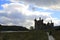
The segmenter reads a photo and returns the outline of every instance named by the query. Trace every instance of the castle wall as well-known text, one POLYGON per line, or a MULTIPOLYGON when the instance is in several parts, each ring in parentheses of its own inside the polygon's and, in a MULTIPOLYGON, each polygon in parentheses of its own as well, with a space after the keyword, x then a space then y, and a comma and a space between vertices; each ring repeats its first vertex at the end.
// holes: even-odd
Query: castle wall
POLYGON ((48 30, 49 29, 53 29, 54 24, 53 23, 49 23, 45 24, 44 25, 43 20, 39 19, 41 20, 36 20, 35 18, 35 30, 43 30, 41 29, 45 30, 44 29, 48 30))

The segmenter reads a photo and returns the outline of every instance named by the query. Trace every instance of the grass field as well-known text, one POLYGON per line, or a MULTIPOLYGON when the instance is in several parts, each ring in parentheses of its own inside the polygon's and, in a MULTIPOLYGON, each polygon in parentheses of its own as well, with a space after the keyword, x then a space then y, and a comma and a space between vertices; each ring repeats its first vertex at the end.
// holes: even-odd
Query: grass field
POLYGON ((46 32, 42 31, 31 31, 29 32, 17 32, 5 33, 0 33, 0 40, 48 40, 48 38, 46 32))
POLYGON ((59 31, 55 31, 54 30, 53 35, 55 39, 56 40, 60 40, 60 29, 59 31))

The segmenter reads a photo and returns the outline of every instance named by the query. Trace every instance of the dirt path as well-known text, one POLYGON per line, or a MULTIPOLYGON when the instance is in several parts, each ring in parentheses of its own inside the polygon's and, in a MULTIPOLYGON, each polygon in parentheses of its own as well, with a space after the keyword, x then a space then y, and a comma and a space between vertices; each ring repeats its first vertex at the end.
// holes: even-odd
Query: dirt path
POLYGON ((50 36, 48 32, 47 31, 48 39, 49 40, 55 40, 55 39, 51 34, 50 36))

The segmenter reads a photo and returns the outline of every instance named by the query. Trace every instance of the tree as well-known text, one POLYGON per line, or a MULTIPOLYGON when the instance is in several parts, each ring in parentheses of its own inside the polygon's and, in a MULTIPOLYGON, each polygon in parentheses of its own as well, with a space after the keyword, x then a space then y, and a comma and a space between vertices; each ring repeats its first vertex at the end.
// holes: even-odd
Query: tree
POLYGON ((33 30, 33 26, 32 27, 31 25, 30 30, 33 30))

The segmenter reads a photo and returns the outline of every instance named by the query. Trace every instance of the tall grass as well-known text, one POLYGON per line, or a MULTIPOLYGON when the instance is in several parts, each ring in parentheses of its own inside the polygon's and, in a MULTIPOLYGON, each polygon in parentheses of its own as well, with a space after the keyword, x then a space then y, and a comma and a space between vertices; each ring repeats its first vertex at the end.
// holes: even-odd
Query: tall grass
POLYGON ((54 30, 53 35, 55 39, 56 40, 60 40, 60 30, 56 31, 55 32, 54 30))
POLYGON ((48 40, 48 38, 46 32, 42 31, 30 31, 28 32, 17 32, 5 33, 0 33, 0 40, 48 40))

